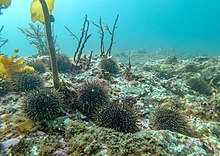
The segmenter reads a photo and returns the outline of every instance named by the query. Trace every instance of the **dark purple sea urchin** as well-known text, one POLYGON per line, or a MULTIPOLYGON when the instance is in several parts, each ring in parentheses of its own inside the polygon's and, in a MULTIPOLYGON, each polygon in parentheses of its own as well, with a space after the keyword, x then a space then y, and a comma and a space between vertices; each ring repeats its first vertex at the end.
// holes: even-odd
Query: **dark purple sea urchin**
POLYGON ((118 73, 119 69, 117 63, 111 58, 105 59, 107 58, 104 58, 100 61, 99 66, 100 68, 112 74, 114 74, 118 73))
POLYGON ((37 88, 43 86, 43 81, 36 73, 32 72, 24 71, 25 72, 21 72, 14 75, 12 79, 14 86, 15 90, 18 91, 25 92, 26 90, 26 92, 37 88))
POLYGON ((96 109, 103 105, 107 101, 108 93, 107 87, 100 82, 101 81, 95 80, 86 80, 83 84, 78 91, 78 100, 77 109, 80 111, 85 115, 89 117, 93 116, 92 115, 92 113, 94 113, 96 109))
POLYGON ((171 131, 180 133, 185 134, 189 134, 189 129, 190 129, 186 120, 186 118, 177 111, 172 109, 164 108, 159 108, 154 114, 153 118, 154 126, 158 129, 169 130, 171 131))
POLYGON ((25 98, 24 97, 24 102, 22 106, 22 109, 25 115, 29 118, 35 121, 40 121, 38 122, 50 120, 63 114, 61 109, 62 101, 58 95, 57 96, 56 92, 51 89, 47 88, 41 88, 43 89, 38 89, 34 90, 27 94, 25 98))
POLYGON ((130 108, 122 106, 123 105, 113 104, 114 105, 110 105, 102 107, 101 109, 96 112, 95 121, 100 126, 113 129, 119 132, 130 133, 136 132, 138 129, 137 124, 136 126, 137 120, 137 118, 134 112, 130 108))

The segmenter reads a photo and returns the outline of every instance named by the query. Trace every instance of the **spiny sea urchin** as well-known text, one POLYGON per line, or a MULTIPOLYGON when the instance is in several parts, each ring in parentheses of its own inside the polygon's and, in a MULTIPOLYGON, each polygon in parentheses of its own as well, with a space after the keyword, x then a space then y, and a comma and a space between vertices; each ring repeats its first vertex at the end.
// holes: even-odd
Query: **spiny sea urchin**
POLYGON ((70 73, 72 69, 72 65, 70 61, 69 57, 63 54, 59 54, 57 55, 57 59, 58 71, 61 73, 70 73))
POLYGON ((33 61, 25 63, 29 66, 30 66, 34 68, 36 72, 41 73, 45 73, 46 71, 46 69, 43 63, 39 61, 33 61))
POLYGON ((167 108, 161 108, 157 109, 153 116, 153 122, 154 126, 158 129, 169 130, 175 132, 181 133, 183 134, 187 134, 189 129, 188 124, 185 117, 183 116, 176 110, 171 109, 167 108))
POLYGON ((107 101, 108 94, 108 90, 106 86, 107 85, 102 84, 100 81, 96 80, 86 80, 82 86, 80 88, 78 92, 78 103, 77 107, 81 112, 89 117, 91 117, 91 116, 93 112, 107 101))
POLYGON ((200 78, 191 78, 187 80, 186 84, 193 90, 200 93, 200 94, 204 94, 209 95, 211 94, 211 90, 207 83, 206 83, 204 79, 200 78))
POLYGON ((57 61, 58 69, 59 73, 66 73, 77 72, 81 70, 81 69, 80 67, 73 64, 71 62, 70 58, 64 54, 58 54, 57 57, 57 61))
POLYGON ((18 91, 29 91, 37 88, 42 86, 43 85, 43 81, 42 80, 36 73, 32 72, 24 71, 26 72, 21 72, 14 75, 12 79, 13 82, 15 86, 15 90, 18 91))
POLYGON ((120 132, 129 133, 137 132, 138 128, 136 124, 137 122, 137 118, 134 112, 129 108, 118 104, 114 104, 112 105, 108 105, 103 107, 99 110, 96 112, 95 121, 100 126, 113 129, 120 132))
POLYGON ((107 58, 103 58, 100 62, 99 64, 100 68, 112 74, 118 73, 119 69, 117 63, 111 58, 105 59, 107 58))
POLYGON ((62 115, 62 108, 61 110, 62 101, 60 97, 58 96, 56 92, 51 89, 47 88, 43 88, 39 89, 33 90, 29 93, 28 93, 24 99, 24 102, 22 106, 22 109, 25 115, 29 118, 35 121, 41 122, 47 120, 45 121, 50 120, 62 115))

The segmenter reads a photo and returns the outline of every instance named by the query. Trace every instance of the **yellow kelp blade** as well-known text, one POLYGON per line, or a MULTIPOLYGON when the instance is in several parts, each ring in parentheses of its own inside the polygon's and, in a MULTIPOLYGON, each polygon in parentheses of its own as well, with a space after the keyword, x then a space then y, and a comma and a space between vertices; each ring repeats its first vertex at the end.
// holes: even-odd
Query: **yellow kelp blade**
MULTIPOLYGON (((31 4, 30 13, 31 11, 31 18, 34 23, 37 19, 38 20, 42 23, 44 24, 45 22, 44 16, 41 4, 39 0, 33 0, 31 4)), ((54 0, 45 0, 46 3, 49 11, 49 14, 52 15, 52 11, 54 6, 54 0)))
POLYGON ((31 120, 29 119, 24 122, 18 125, 17 126, 18 129, 22 132, 28 131, 29 130, 34 127, 34 122, 31 120))
POLYGON ((13 56, 9 58, 5 55, 0 56, 0 74, 1 78, 2 76, 10 80, 13 74, 18 72, 27 71, 34 71, 34 68, 29 66, 26 66, 24 63, 25 58, 17 58, 19 59, 15 60, 15 55, 18 51, 19 50, 15 50, 13 56))
POLYGON ((3 8, 6 8, 10 5, 11 1, 12 0, 0 0, 0 4, 3 4, 4 5, 3 8))
POLYGON ((2 55, 0 58, 0 64, 3 65, 7 65, 12 63, 14 59, 14 56, 10 57, 12 58, 7 58, 7 56, 6 55, 2 55))
POLYGON ((23 69, 23 71, 35 71, 35 69, 33 67, 29 66, 26 65, 23 69))

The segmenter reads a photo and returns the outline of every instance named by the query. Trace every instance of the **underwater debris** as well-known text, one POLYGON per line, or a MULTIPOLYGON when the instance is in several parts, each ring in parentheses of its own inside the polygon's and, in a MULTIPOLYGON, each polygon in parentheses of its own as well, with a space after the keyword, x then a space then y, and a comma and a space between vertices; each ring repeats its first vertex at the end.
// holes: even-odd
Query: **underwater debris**
POLYGON ((108 96, 108 90, 107 86, 103 85, 99 80, 86 80, 80 88, 79 87, 78 94, 78 103, 77 108, 85 115, 89 117, 91 117, 95 110, 101 106, 106 103, 108 96))
POLYGON ((26 65, 23 63, 25 59, 24 58, 20 58, 16 60, 15 59, 15 55, 18 51, 19 50, 14 50, 14 54, 9 58, 5 55, 0 56, 0 75, 4 76, 6 79, 11 80, 12 76, 14 75, 12 74, 18 73, 24 71, 34 71, 34 68, 26 65))
POLYGON ((59 116, 63 115, 63 112, 61 108, 62 104, 62 100, 61 99, 53 89, 45 88, 40 88, 42 89, 37 89, 33 90, 25 96, 22 106, 22 110, 26 116, 34 121, 42 122, 44 121, 51 120, 59 116))
POLYGON ((116 104, 110 104, 100 108, 95 114, 95 122, 100 126, 113 129, 116 131, 120 132, 129 133, 133 133, 138 131, 138 128, 136 124, 137 120, 135 113, 133 112, 131 108, 122 105, 116 104))

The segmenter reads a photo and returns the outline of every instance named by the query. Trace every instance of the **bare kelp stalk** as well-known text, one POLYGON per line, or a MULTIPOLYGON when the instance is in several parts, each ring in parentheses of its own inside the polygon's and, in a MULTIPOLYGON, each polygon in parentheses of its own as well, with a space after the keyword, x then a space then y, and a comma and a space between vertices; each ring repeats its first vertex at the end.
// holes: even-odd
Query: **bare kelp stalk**
POLYGON ((54 87, 57 89, 59 88, 60 84, 58 74, 58 68, 57 64, 56 55, 55 47, 52 35, 51 26, 51 20, 46 2, 44 1, 46 0, 40 0, 41 5, 42 5, 44 17, 45 19, 45 28, 47 37, 47 41, 49 48, 50 55, 51 65, 52 70, 53 78, 54 87))

